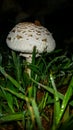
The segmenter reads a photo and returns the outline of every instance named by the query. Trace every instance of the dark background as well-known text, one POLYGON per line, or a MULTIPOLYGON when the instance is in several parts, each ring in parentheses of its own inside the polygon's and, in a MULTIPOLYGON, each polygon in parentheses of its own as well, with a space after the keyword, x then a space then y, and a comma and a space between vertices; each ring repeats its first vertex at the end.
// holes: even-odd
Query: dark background
MULTIPOLYGON (((73 0, 0 0, 0 46, 2 47, 6 47, 6 43, 5 41, 8 33, 17 23, 25 21, 29 21, 34 22, 35 20, 39 20, 41 24, 47 28, 52 33, 54 38, 56 42, 56 48, 61 48, 65 49, 67 46, 67 48, 71 48, 71 52, 72 51, 73 43, 73 0)), ((70 52, 70 49, 69 50, 70 52)))

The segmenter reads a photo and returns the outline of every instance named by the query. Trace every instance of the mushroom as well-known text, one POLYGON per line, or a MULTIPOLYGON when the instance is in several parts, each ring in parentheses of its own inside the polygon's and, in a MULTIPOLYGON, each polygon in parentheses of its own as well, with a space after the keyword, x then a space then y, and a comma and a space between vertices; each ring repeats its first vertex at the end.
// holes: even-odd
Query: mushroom
MULTIPOLYGON (((39 24, 40 25, 34 24, 36 23, 26 22, 21 22, 23 23, 18 23, 9 33, 7 37, 6 42, 9 48, 13 49, 12 50, 20 52, 20 55, 26 58, 26 61, 31 63, 32 57, 33 48, 36 47, 36 53, 37 51, 36 57, 40 55, 41 53, 45 52, 49 52, 49 53, 54 50, 56 45, 55 42, 55 41, 52 35, 47 29, 47 28, 44 27, 39 24)), ((28 71, 28 72, 30 76, 30 71, 28 71)))

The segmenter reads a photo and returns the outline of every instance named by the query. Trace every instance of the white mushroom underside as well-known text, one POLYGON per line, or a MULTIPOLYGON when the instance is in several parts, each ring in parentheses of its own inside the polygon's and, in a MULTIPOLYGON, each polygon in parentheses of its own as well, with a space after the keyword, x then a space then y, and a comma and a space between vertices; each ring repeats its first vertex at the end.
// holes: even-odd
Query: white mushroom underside
POLYGON ((8 47, 12 49, 13 50, 14 50, 27 53, 30 52, 28 53, 32 53, 33 47, 36 46, 36 49, 38 53, 47 52, 45 51, 49 52, 53 51, 55 48, 55 41, 52 36, 52 35, 46 28, 42 26, 38 26, 32 23, 31 23, 23 22, 25 23, 20 23, 15 26, 10 32, 8 35, 7 39, 6 40, 8 47))

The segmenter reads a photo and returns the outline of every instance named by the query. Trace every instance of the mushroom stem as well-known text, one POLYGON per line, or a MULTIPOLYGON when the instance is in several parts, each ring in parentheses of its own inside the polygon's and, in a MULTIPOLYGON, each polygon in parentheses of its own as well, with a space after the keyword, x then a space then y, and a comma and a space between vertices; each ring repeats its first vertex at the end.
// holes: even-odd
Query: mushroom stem
MULTIPOLYGON (((26 54, 20 53, 20 56, 22 56, 26 58, 26 62, 28 63, 32 63, 32 54, 26 54)), ((31 71, 26 65, 26 69, 25 69, 29 76, 31 75, 31 71)))
MULTIPOLYGON (((31 69, 27 67, 26 66, 26 71, 30 77, 31 74, 31 69)), ((30 58, 26 58, 26 62, 29 63, 33 62, 32 61, 32 57, 28 57, 30 58)))
POLYGON ((32 61, 32 57, 26 57, 26 61, 29 63, 33 62, 32 61))

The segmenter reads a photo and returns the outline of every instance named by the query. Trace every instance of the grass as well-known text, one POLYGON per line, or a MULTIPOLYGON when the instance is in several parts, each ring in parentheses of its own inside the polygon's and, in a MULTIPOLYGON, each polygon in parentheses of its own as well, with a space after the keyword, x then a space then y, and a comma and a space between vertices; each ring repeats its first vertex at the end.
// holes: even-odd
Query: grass
POLYGON ((6 63, 3 61, 3 57, 0 53, 0 124, 1 126, 7 123, 8 122, 16 121, 18 125, 24 129, 31 130, 35 129, 42 130, 46 130, 47 128, 48 127, 44 127, 44 122, 42 122, 42 121, 44 117, 45 122, 47 122, 49 130, 53 130, 64 129, 73 128, 73 118, 72 111, 70 114, 71 109, 73 109, 73 102, 72 98, 73 94, 73 55, 68 55, 68 51, 63 52, 63 50, 56 50, 53 52, 49 54, 43 53, 40 57, 35 59, 36 51, 36 49, 33 50, 32 59, 32 63, 26 63, 25 59, 19 56, 19 54, 12 51, 12 53, 9 53, 8 59, 6 63), (48 112, 50 108, 52 114, 50 120, 50 116, 45 112, 46 108, 48 112), (31 73, 30 77, 26 71, 26 67, 30 68, 31 72, 31 73), (65 92, 60 92, 60 91, 65 85, 65 92))

